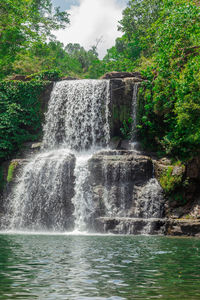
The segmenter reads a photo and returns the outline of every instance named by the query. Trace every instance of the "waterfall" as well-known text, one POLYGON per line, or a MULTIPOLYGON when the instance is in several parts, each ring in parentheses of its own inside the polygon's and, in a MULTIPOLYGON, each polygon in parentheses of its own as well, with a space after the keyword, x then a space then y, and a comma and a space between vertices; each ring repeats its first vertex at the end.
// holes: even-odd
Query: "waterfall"
POLYGON ((135 164, 133 155, 131 163, 125 159, 123 161, 120 159, 113 159, 120 154, 113 151, 112 155, 103 156, 102 170, 104 181, 103 185, 104 189, 103 199, 105 207, 105 217, 122 217, 145 218, 145 219, 152 218, 161 218, 163 215, 162 194, 162 190, 155 178, 151 178, 151 169, 142 171, 138 170, 140 166, 135 164), (148 172, 145 182, 145 184, 140 185, 140 176, 144 178, 146 172, 148 172), (134 170, 136 174, 133 174, 134 170))
POLYGON ((6 229, 33 230, 70 230, 74 229, 81 230, 86 230, 86 222, 92 210, 92 199, 90 193, 90 187, 87 179, 88 175, 87 162, 92 152, 101 147, 106 147, 110 140, 109 119, 110 85, 108 80, 74 80, 57 82, 54 86, 48 106, 48 111, 45 116, 44 134, 41 153, 31 158, 29 162, 24 167, 18 183, 13 191, 9 196, 8 203, 6 207, 7 212, 3 222, 6 229))
POLYGON ((131 149, 137 152, 138 144, 139 146, 137 139, 137 107, 137 99, 139 83, 134 83, 133 88, 132 105, 132 120, 133 118, 132 129, 131 145, 131 149))
POLYGON ((133 135, 132 139, 133 141, 136 140, 136 133, 137 117, 137 100, 138 88, 139 84, 137 83, 136 82, 133 86, 133 90, 132 105, 132 115, 133 123, 132 125, 133 135))
POLYGON ((43 147, 48 149, 52 149, 61 145, 66 148, 79 151, 97 147, 98 146, 102 147, 107 145, 110 138, 108 118, 109 90, 109 81, 105 80, 76 80, 72 81, 64 81, 56 83, 50 99, 44 130, 43 147))
POLYGON ((43 230, 47 229, 60 231, 68 227, 72 229, 73 227, 73 220, 71 216, 73 209, 71 202, 71 195, 73 192, 73 176, 75 161, 75 156, 64 149, 60 149, 60 150, 41 153, 32 158, 24 167, 21 178, 19 178, 19 182, 10 197, 7 208, 8 212, 5 218, 9 221, 8 228, 10 229, 43 230))
MULTIPOLYGON (((24 164, 16 180, 16 185, 11 191, 5 203, 6 212, 2 223, 5 230, 70 231, 82 232, 94 230, 102 232, 100 219, 104 218, 108 224, 119 224, 115 227, 116 232, 135 233, 139 220, 142 220, 142 233, 152 233, 152 226, 157 227, 156 219, 163 218, 163 198, 161 189, 156 179, 152 178, 153 169, 152 162, 148 157, 141 156, 139 151, 109 150, 110 132, 110 80, 73 80, 58 82, 54 84, 48 106, 48 110, 45 116, 45 123, 43 129, 44 134, 40 153, 29 158, 24 164)), ((132 106, 133 132, 136 128, 137 100, 138 83, 133 86, 132 106)), ((136 137, 134 133, 132 142, 136 142, 136 137)))
POLYGON ((73 203, 75 208, 74 212, 75 220, 75 229, 79 231, 86 231, 90 228, 86 227, 89 222, 90 216, 93 214, 94 210, 91 188, 89 181, 88 159, 92 156, 89 154, 83 154, 79 156, 78 156, 76 161, 75 174, 76 179, 75 184, 75 194, 72 200, 72 204, 73 203))

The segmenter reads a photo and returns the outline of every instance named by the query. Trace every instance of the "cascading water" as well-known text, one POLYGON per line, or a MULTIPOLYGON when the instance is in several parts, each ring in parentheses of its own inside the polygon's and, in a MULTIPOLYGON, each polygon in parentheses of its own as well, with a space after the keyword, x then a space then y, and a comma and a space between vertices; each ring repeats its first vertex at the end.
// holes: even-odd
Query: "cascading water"
POLYGON ((87 225, 91 215, 94 213, 94 208, 91 189, 89 178, 88 161, 91 157, 91 155, 86 153, 81 155, 77 156, 75 171, 74 173, 76 178, 75 183, 75 194, 72 200, 75 209, 74 213, 75 219, 75 230, 80 231, 87 231, 87 225))
MULTIPOLYGON (((41 152, 30 159, 23 169, 16 186, 7 199, 6 212, 3 222, 5 228, 11 230, 28 230, 77 231, 82 232, 92 230, 103 232, 98 219, 108 218, 109 225, 118 222, 116 232, 129 233, 135 233, 137 225, 132 221, 141 219, 143 223, 141 233, 151 233, 151 218, 160 218, 163 214, 162 192, 156 180, 152 178, 152 161, 146 157, 140 156, 139 152, 133 151, 107 150, 110 139, 110 80, 73 80, 71 81, 63 81, 56 83, 53 89, 45 118, 44 133, 41 152)), ((133 113, 133 131, 135 133, 138 83, 133 85, 132 109, 133 113)), ((132 142, 136 142, 134 133, 132 142)))
POLYGON ((61 145, 66 148, 79 151, 94 148, 98 146, 106 146, 108 143, 110 138, 109 131, 108 114, 109 94, 110 93, 109 86, 109 81, 105 80, 75 80, 73 81, 68 81, 58 82, 55 86, 51 96, 45 123, 44 130, 43 147, 49 149, 55 148, 61 145))
POLYGON ((92 153, 100 147, 107 145, 110 139, 109 126, 109 93, 110 86, 108 80, 77 80, 73 81, 64 81, 56 83, 52 92, 45 121, 42 151, 40 154, 32 158, 28 164, 24 167, 22 176, 13 192, 8 198, 7 212, 4 223, 7 229, 34 230, 72 230, 75 225, 75 229, 82 230, 86 230, 86 221, 91 210, 92 212, 92 202, 89 185, 87 181, 88 174, 87 163, 92 153))
POLYGON ((72 205, 70 201, 73 193, 73 175, 75 163, 75 156, 65 149, 56 150, 52 150, 37 155, 26 164, 23 170, 22 176, 12 194, 10 195, 5 219, 9 221, 7 225, 9 229, 43 230, 47 229, 52 230, 63 230, 63 228, 68 228, 73 229, 73 220, 71 216, 73 211, 72 205))
POLYGON ((138 88, 139 84, 137 83, 135 83, 133 87, 133 91, 132 104, 132 117, 133 121, 132 128, 133 133, 132 138, 133 143, 136 139, 136 133, 137 117, 137 100, 138 88))
POLYGON ((137 140, 137 108, 137 97, 139 85, 139 83, 135 83, 133 87, 132 105, 132 117, 133 121, 132 126, 132 130, 131 145, 131 149, 137 152, 137 149, 139 144, 137 140))

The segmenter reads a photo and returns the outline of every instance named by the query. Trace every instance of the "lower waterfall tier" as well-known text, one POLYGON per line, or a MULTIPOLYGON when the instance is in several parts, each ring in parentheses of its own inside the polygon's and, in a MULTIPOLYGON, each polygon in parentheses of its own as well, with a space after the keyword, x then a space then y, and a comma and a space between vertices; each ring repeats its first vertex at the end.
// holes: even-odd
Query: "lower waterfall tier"
POLYGON ((75 156, 64 149, 54 150, 43 153, 37 155, 29 161, 22 164, 17 173, 15 183, 8 196, 6 203, 4 203, 6 213, 2 223, 5 229, 16 230, 46 230, 61 231, 66 229, 73 230, 74 226, 74 221, 73 214, 74 208, 71 202, 74 192, 74 178, 75 156))
POLYGON ((164 199, 161 188, 158 183, 153 177, 153 164, 149 157, 138 155, 133 151, 119 151, 115 150, 99 151, 92 155, 87 154, 79 156, 75 153, 71 153, 63 149, 38 154, 19 171, 18 183, 11 192, 8 198, 5 208, 7 212, 5 216, 4 229, 15 230, 31 230, 70 231, 74 230, 92 232, 104 232, 139 234, 151 234, 162 233, 164 230, 164 199))
POLYGON ((95 230, 102 232, 124 233, 141 234, 159 233, 163 232, 160 227, 154 224, 156 220, 163 218, 164 214, 164 199, 162 190, 156 179, 153 178, 153 164, 149 157, 138 155, 133 151, 114 151, 102 151, 94 155, 88 162, 90 174, 90 181, 93 197, 93 201, 95 208, 90 224, 93 224, 95 230), (140 230, 137 230, 138 222, 140 222, 140 230), (112 226, 107 225, 112 223, 112 226))

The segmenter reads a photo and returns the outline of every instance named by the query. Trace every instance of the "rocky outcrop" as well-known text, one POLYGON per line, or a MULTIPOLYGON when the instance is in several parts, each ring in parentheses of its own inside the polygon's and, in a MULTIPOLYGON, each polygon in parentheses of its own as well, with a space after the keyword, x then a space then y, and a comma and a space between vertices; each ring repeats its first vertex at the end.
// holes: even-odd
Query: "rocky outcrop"
POLYGON ((200 220, 196 219, 169 219, 166 223, 166 233, 167 235, 176 236, 193 236, 200 237, 200 220))
POLYGON ((41 106, 42 118, 42 122, 44 122, 44 114, 47 112, 48 104, 50 97, 54 84, 54 82, 50 82, 50 83, 46 85, 46 86, 43 90, 39 97, 39 99, 41 106))
POLYGON ((193 208, 196 202, 196 198, 198 197, 200 178, 200 172, 199 174, 200 166, 200 160, 198 156, 187 163, 186 166, 182 165, 179 163, 176 165, 172 164, 171 160, 167 158, 163 158, 159 160, 154 160, 155 177, 159 180, 163 188, 167 192, 169 201, 168 202, 168 216, 178 218, 187 215, 194 216, 193 212, 193 208), (179 197, 175 196, 179 194, 179 197))
POLYGON ((200 157, 197 157, 193 159, 188 163, 187 168, 187 175, 189 178, 196 179, 200 179, 200 157))
POLYGON ((121 234, 129 234, 138 235, 145 234, 158 235, 165 234, 166 232, 166 219, 162 218, 154 218, 150 219, 138 218, 118 218, 120 217, 113 218, 103 217, 98 219, 98 225, 97 230, 102 233, 106 233, 121 234))
POLYGON ((153 165, 151 159, 145 156, 136 155, 134 151, 118 151, 102 151, 93 156, 89 162, 90 182, 92 187, 93 199, 95 206, 95 211, 92 217, 92 222, 95 229, 102 232, 102 227, 104 231, 123 233, 125 232, 125 228, 130 228, 126 231, 134 233, 134 224, 140 224, 140 231, 138 228, 138 232, 144 230, 145 227, 146 232, 152 232, 152 226, 156 228, 154 225, 150 226, 151 221, 148 218, 162 218, 164 213, 164 199, 161 188, 156 180, 152 178, 153 170, 153 165), (111 223, 117 225, 112 228, 106 225, 111 223), (134 220, 134 218, 141 219, 145 220, 134 220))
POLYGON ((105 74, 100 78, 103 79, 109 79, 120 78, 124 78, 122 79, 129 77, 129 78, 132 77, 137 79, 138 80, 142 80, 142 76, 140 72, 120 72, 112 71, 114 72, 110 72, 105 74))
POLYGON ((120 136, 121 134, 120 128, 123 127, 123 120, 127 121, 131 116, 132 118, 133 110, 133 91, 135 87, 135 85, 139 86, 139 85, 142 80, 143 79, 137 78, 122 78, 117 78, 114 77, 110 79, 110 129, 111 137, 120 136))

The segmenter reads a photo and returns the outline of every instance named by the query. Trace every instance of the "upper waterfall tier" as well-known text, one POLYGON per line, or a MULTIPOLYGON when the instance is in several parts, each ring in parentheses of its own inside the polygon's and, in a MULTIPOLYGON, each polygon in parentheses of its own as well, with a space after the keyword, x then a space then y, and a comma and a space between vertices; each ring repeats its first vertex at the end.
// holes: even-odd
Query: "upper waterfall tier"
POLYGON ((46 114, 44 130, 43 147, 50 149, 58 147, 59 145, 66 146, 66 148, 77 150, 83 150, 92 148, 96 146, 106 146, 108 143, 110 138, 109 119, 109 110, 108 106, 110 101, 110 87, 109 80, 76 80, 72 81, 63 81, 56 83, 52 92, 47 114, 46 114))

